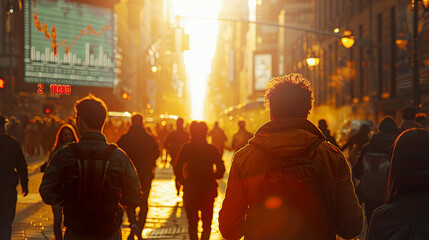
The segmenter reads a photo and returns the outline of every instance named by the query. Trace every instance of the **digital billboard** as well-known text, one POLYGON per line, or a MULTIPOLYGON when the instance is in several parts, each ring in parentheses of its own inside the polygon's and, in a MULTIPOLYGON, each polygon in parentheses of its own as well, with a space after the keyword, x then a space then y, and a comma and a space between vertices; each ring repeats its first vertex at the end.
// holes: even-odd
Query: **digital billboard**
POLYGON ((24 62, 25 66, 24 79, 26 83, 70 85, 77 86, 116 87, 117 83, 117 36, 115 15, 113 9, 65 0, 25 0, 24 5, 24 62))
POLYGON ((255 54, 254 57, 254 90, 259 91, 264 91, 266 86, 273 76, 273 67, 272 54, 266 53, 262 53, 264 54, 255 54))

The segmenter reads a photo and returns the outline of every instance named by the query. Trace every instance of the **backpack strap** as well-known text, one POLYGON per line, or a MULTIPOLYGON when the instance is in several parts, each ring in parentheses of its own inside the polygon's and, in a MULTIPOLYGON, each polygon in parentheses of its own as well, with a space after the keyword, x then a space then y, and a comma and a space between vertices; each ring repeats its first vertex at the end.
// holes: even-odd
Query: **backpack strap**
POLYGON ((315 150, 321 143, 325 141, 324 139, 320 138, 319 138, 313 142, 310 146, 311 147, 308 147, 302 155, 303 156, 304 156, 313 151, 314 151, 314 154, 310 159, 314 158, 316 154, 315 150))

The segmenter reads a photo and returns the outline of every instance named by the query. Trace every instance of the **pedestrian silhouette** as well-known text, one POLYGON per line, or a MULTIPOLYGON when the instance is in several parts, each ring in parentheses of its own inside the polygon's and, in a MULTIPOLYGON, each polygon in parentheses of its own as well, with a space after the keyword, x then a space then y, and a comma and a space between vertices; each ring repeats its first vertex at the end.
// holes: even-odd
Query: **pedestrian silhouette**
POLYGON ((363 211, 358 202, 350 175, 350 169, 341 151, 325 140, 324 136, 317 127, 307 120, 308 115, 312 108, 313 96, 309 81, 299 74, 292 74, 272 79, 266 89, 265 100, 270 109, 271 121, 263 125, 245 147, 235 153, 229 175, 225 197, 219 215, 219 228, 222 235, 225 239, 239 239, 244 235, 245 239, 298 239, 302 240, 325 239, 335 239, 337 235, 347 239, 353 238, 361 232, 363 225, 363 211))
MULTIPOLYGON (((183 144, 184 144, 189 141, 189 137, 188 133, 184 131, 183 126, 184 121, 182 118, 178 118, 176 122, 176 130, 174 131, 169 133, 165 141, 164 145, 171 157, 171 161, 173 168, 175 168, 178 153, 183 144)), ((177 176, 175 176, 175 183, 177 195, 179 196, 180 194, 181 183, 178 180, 177 176)), ((174 169, 172 170, 176 172, 174 169)))
POLYGON ((392 153, 394 140, 396 139, 399 130, 395 121, 390 115, 382 119, 378 127, 378 131, 362 149, 360 153, 357 161, 353 168, 353 176, 359 183, 357 187, 357 193, 359 200, 365 204, 365 209, 366 221, 369 223, 374 210, 383 204, 386 197, 387 179, 390 166, 390 160, 392 153))
POLYGON ((402 119, 403 119, 399 127, 401 131, 404 131, 411 128, 422 128, 422 126, 418 123, 415 121, 417 112, 417 109, 411 106, 405 106, 402 110, 402 119))
POLYGON ((11 117, 10 120, 9 124, 7 126, 7 133, 11 136, 15 138, 22 146, 23 142, 23 131, 22 126, 19 122, 15 117, 11 117))
POLYGON ((238 122, 239 130, 236 134, 233 135, 232 145, 232 149, 235 151, 237 151, 246 145, 248 142, 253 136, 253 134, 248 131, 247 131, 245 127, 246 123, 243 119, 238 122))
POLYGON ((318 122, 318 126, 321 131, 324 135, 327 141, 331 143, 337 147, 338 147, 338 145, 335 139, 335 137, 330 135, 330 129, 329 131, 327 123, 325 119, 320 119, 318 122))
POLYGON ((19 182, 21 185, 23 197, 28 194, 28 178, 27 165, 20 145, 17 140, 6 133, 5 127, 7 120, 4 116, 0 115, 0 239, 4 239, 6 240, 11 239, 12 223, 15 217, 16 204, 17 200, 17 192, 16 188, 19 182))
POLYGON ((137 170, 143 195, 143 196, 138 205, 131 205, 126 208, 128 219, 130 223, 131 232, 128 239, 134 239, 134 234, 140 239, 142 239, 142 231, 145 225, 148 211, 148 199, 155 170, 156 160, 160 154, 158 146, 153 136, 149 135, 143 125, 143 116, 137 112, 131 116, 131 125, 127 133, 121 136, 117 144, 121 148, 127 153, 137 170), (137 220, 136 215, 137 207, 140 208, 137 220))
POLYGON ((429 131, 422 129, 409 129, 404 132, 396 139, 390 165, 388 180, 386 204, 374 211, 368 232, 368 240, 391 239, 429 239, 429 156, 429 131))
POLYGON ((217 195, 217 191, 218 185, 216 179, 222 178, 225 171, 225 166, 220 155, 215 146, 208 144, 206 139, 208 130, 207 125, 203 122, 198 122, 194 121, 190 126, 191 141, 183 145, 178 155, 177 161, 175 169, 176 175, 181 183, 183 183, 183 196, 185 209, 188 222, 189 239, 194 240, 198 240, 198 227, 199 217, 198 213, 201 212, 202 228, 201 240, 208 240, 210 237, 213 214, 213 207, 214 201, 217 195))
POLYGON ((219 126, 218 122, 215 122, 214 127, 209 133, 208 135, 211 136, 212 143, 218 150, 221 155, 222 156, 223 156, 225 145, 226 140, 227 142, 227 138, 224 132, 219 126))
MULTIPOLYGON (((45 172, 47 166, 50 161, 57 151, 63 147, 73 142, 77 142, 77 136, 72 125, 64 124, 59 129, 56 136, 53 147, 49 155, 48 160, 41 167, 41 172, 45 172)), ((52 206, 54 222, 53 227, 55 239, 59 240, 63 239, 62 232, 62 208, 61 204, 56 204, 52 206)))
POLYGON ((370 128, 368 124, 363 124, 360 128, 358 132, 350 137, 350 138, 346 143, 341 149, 343 151, 348 150, 349 152, 348 156, 348 160, 351 166, 352 166, 356 163, 359 153, 364 145, 368 143, 369 139, 370 128))
POLYGON ((65 239, 70 240, 102 239, 115 240, 121 239, 121 233, 120 226, 122 222, 123 211, 119 203, 126 206, 136 206, 141 196, 139 180, 133 165, 126 154, 115 145, 107 143, 105 136, 101 133, 107 113, 107 107, 103 101, 90 94, 89 96, 79 100, 75 104, 77 128, 81 136, 78 143, 73 143, 57 151, 52 158, 45 171, 39 191, 44 202, 51 205, 63 204, 64 224, 66 226, 65 239))

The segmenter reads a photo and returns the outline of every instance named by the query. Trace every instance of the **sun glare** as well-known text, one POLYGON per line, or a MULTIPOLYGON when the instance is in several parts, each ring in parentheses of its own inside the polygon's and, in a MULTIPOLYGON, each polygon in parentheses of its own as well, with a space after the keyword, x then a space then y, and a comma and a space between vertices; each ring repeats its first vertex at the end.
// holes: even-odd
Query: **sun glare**
MULTIPOLYGON (((204 110, 204 104, 206 89, 206 85, 211 69, 211 61, 214 55, 218 29, 218 22, 211 20, 203 20, 192 18, 182 18, 181 24, 184 28, 186 33, 190 35, 190 50, 185 52, 184 58, 186 69, 187 79, 191 97, 191 118, 194 120, 203 120, 204 110)), ((173 15, 196 17, 200 17, 217 18, 220 7, 220 0, 172 0, 172 11, 173 15)))

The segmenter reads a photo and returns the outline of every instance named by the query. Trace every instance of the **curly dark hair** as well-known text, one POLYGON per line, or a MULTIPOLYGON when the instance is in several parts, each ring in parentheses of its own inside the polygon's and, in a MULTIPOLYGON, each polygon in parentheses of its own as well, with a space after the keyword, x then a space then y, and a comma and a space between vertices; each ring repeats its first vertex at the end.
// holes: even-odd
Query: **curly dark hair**
POLYGON ((312 92, 309 80, 305 78, 300 74, 296 73, 274 78, 268 83, 265 92, 265 105, 269 108, 274 119, 283 118, 307 118, 313 106, 313 92, 312 92))

